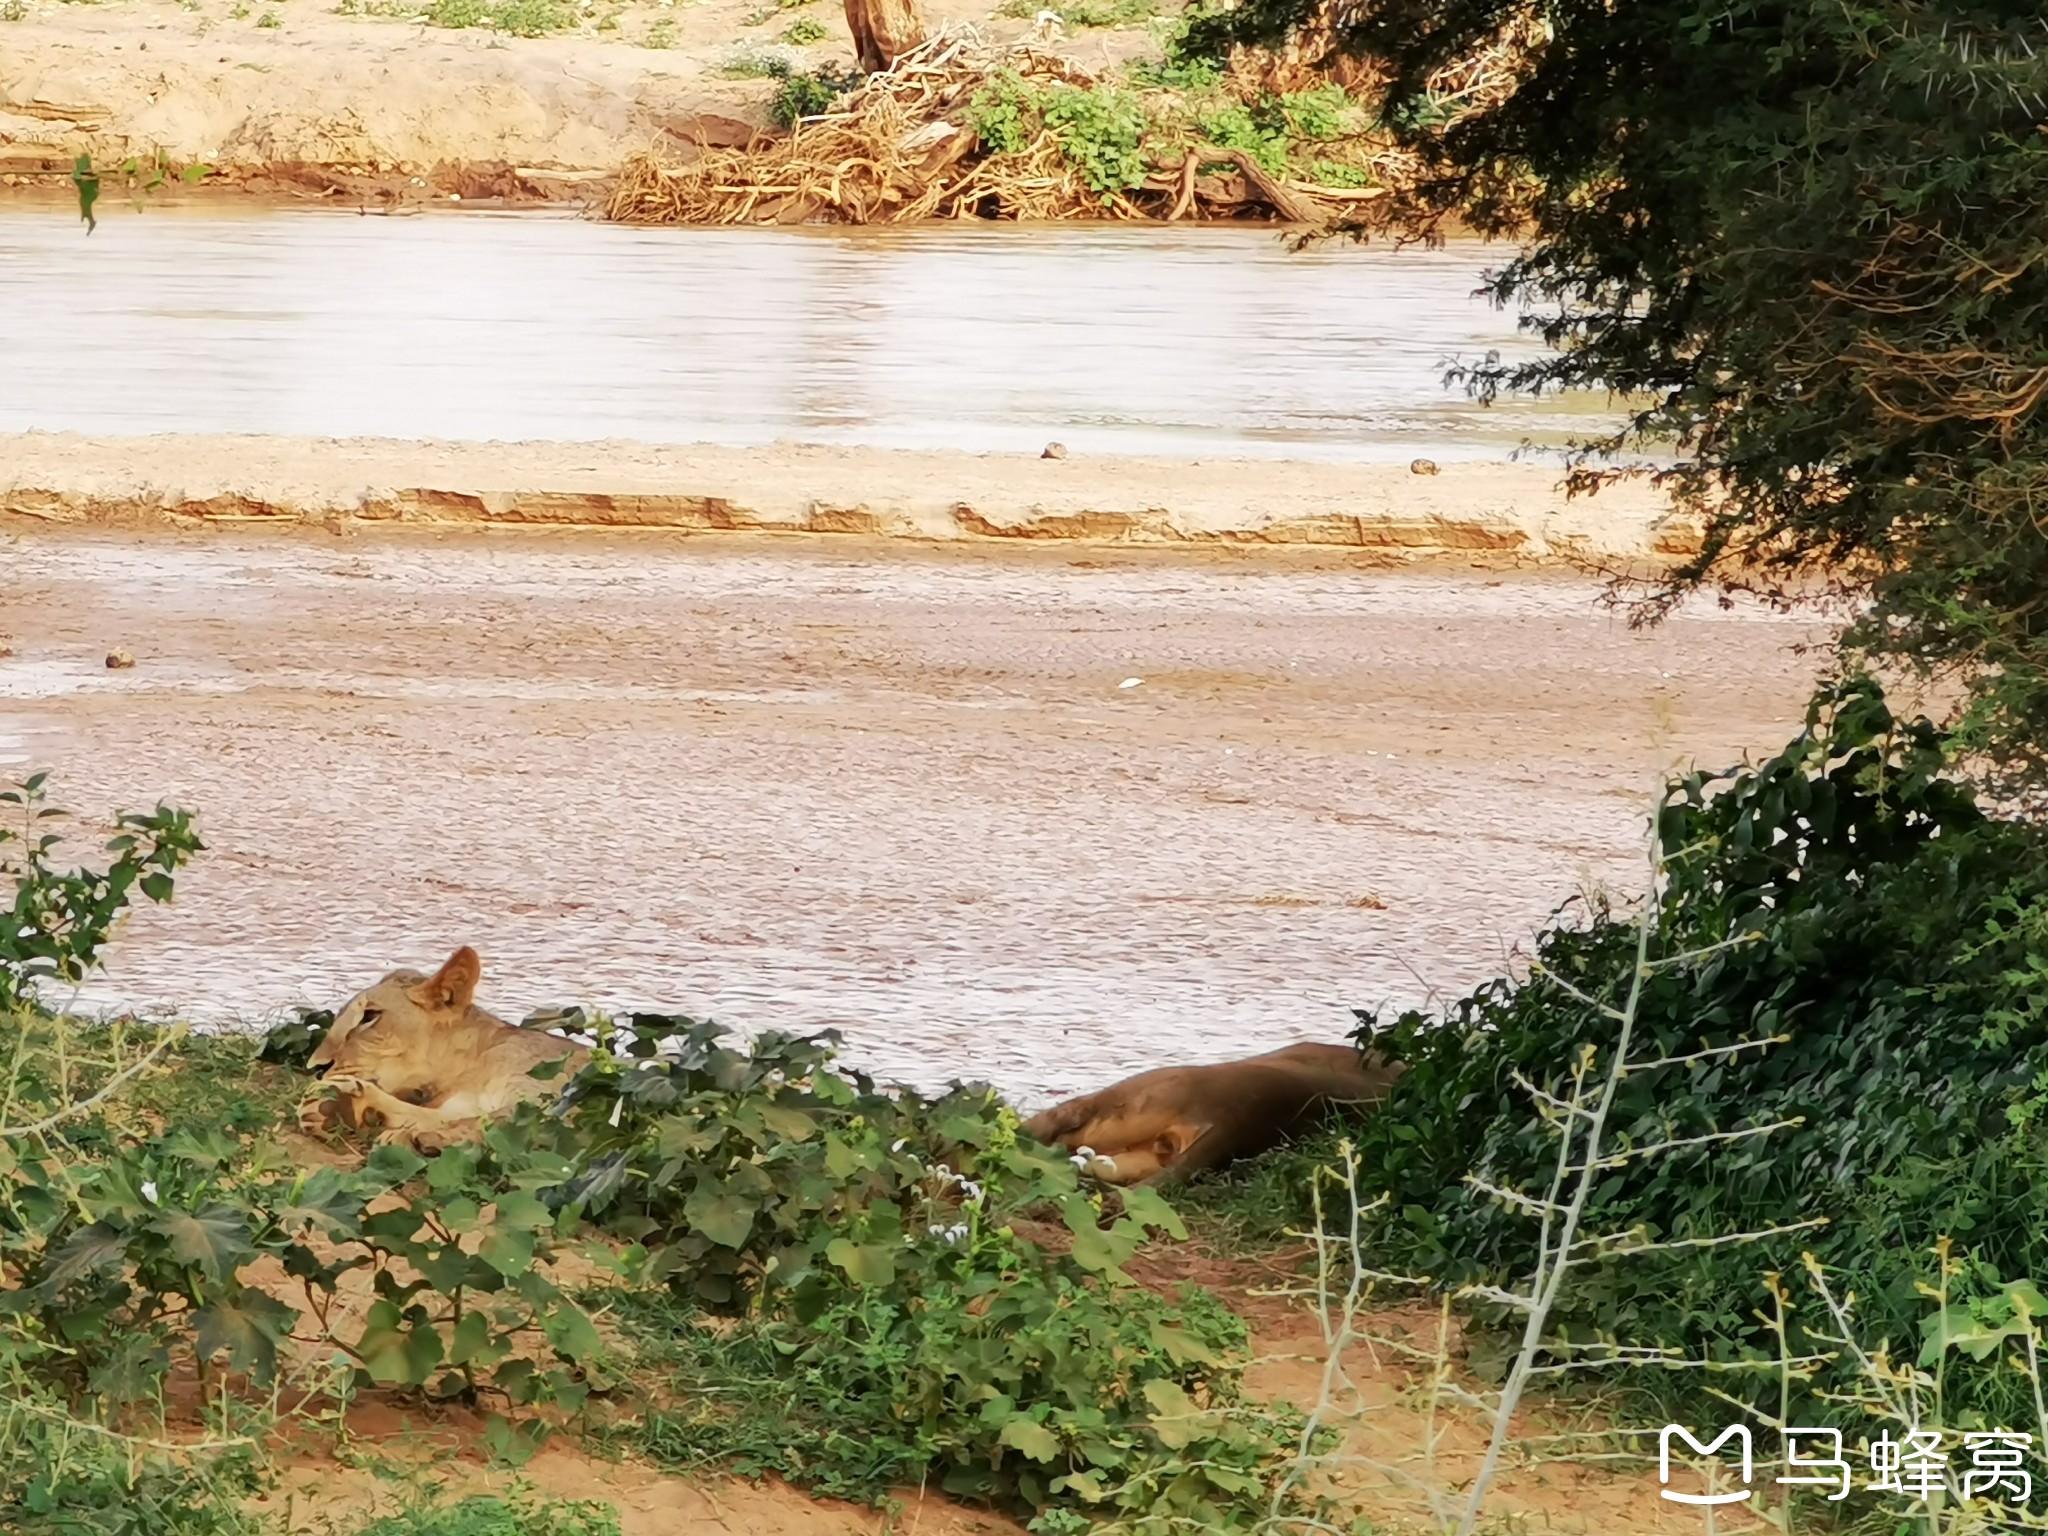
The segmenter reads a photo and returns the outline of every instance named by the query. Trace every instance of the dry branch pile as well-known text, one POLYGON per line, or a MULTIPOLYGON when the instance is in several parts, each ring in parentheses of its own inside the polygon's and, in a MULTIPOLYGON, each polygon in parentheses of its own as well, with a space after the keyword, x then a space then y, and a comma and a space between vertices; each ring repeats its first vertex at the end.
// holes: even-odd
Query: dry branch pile
POLYGON ((1093 72, 1033 41, 995 48, 969 27, 945 30, 860 87, 837 112, 803 121, 791 133, 738 149, 708 149, 685 165, 644 154, 625 165, 606 213, 614 221, 645 224, 890 223, 936 218, 989 217, 1011 219, 1235 217, 1249 215, 1313 224, 1328 223, 1334 211, 1379 195, 1376 189, 1326 188, 1276 177, 1242 150, 1196 144, 1153 167, 1142 185, 1104 191, 1094 189, 1051 129, 1040 129, 1021 149, 991 151, 968 120, 975 95, 998 78, 1086 87, 1101 83, 1093 72))

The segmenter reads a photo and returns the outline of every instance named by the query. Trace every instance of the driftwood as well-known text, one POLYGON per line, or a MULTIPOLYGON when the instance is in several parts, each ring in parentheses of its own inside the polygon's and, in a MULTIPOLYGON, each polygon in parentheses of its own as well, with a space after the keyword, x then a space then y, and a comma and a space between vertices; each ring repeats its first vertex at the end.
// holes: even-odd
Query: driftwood
POLYGON ((693 139, 686 159, 637 156, 622 169, 606 212, 615 221, 654 224, 886 223, 961 217, 1180 219, 1271 215, 1309 228, 1327 228, 1344 209, 1382 195, 1379 188, 1342 189, 1272 175, 1245 151, 1200 143, 1152 166, 1142 186, 1105 193, 1090 184, 1054 129, 1040 124, 1028 143, 997 152, 983 143, 969 120, 975 93, 1000 75, 1019 75, 1039 87, 1055 82, 1084 87, 1097 82, 1087 68, 1027 41, 993 46, 971 28, 947 28, 861 86, 834 111, 802 120, 790 133, 721 149, 706 140, 741 136, 721 123, 680 123, 668 137, 693 139))
POLYGON ((1328 223, 1332 216, 1329 204, 1365 203, 1388 195, 1385 187, 1339 188, 1300 182, 1284 182, 1270 175, 1248 152, 1201 144, 1188 151, 1178 168, 1163 168, 1146 182, 1146 190, 1159 193, 1173 192, 1173 202, 1163 218, 1170 222, 1184 218, 1199 205, 1214 211, 1227 211, 1261 201, 1286 221, 1320 226, 1328 223), (1236 173, 1201 175, 1202 166, 1225 162, 1236 167, 1236 173))
POLYGON ((844 10, 853 39, 857 59, 862 69, 872 74, 887 70, 926 41, 928 33, 915 0, 844 0, 844 10))
POLYGON ((1167 216, 1169 222, 1178 220, 1188 212, 1194 202, 1197 176, 1201 162, 1201 155, 1197 152, 1189 152, 1181 168, 1174 202, 1167 216))
POLYGON ((1189 184, 1188 164, 1227 161, 1234 164, 1253 190, 1285 221, 1316 226, 1329 222, 1327 210, 1312 198, 1297 192, 1272 176, 1248 151, 1207 145, 1192 149, 1182 171, 1184 184, 1189 184))

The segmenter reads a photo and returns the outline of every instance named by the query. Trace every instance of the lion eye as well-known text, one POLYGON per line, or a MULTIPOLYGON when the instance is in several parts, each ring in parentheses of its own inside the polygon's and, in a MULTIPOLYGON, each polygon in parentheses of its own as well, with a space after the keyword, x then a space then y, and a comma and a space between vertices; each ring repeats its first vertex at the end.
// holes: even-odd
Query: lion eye
POLYGON ((364 1008, 359 1027, 367 1029, 374 1026, 382 1016, 382 1010, 375 1008, 364 1008))

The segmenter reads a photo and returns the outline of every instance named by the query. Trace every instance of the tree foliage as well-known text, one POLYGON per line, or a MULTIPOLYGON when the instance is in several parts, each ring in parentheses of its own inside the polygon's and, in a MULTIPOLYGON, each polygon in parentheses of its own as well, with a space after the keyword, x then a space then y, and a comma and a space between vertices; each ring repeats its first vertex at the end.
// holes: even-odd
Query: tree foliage
POLYGON ((1708 580, 1783 591, 1816 559, 1872 603, 1844 639, 1849 648, 1967 679, 1963 740, 2008 772, 2039 785, 2048 775, 2048 230, 2048 23, 2037 0, 1369 0, 1333 11, 1320 0, 1247 0, 1196 25, 1206 48, 1326 39, 1332 51, 1370 58, 1386 73, 1385 120, 1426 169, 1392 216, 1408 233, 1434 233, 1453 215, 1485 234, 1519 236, 1523 252, 1488 279, 1497 300, 1535 303, 1535 327, 1557 351, 1532 363, 1483 365, 1466 376, 1479 393, 1592 386, 1625 392, 1641 403, 1620 432, 1590 448, 1574 477, 1582 490, 1619 471, 1600 462, 1611 449, 1678 446, 1673 491, 1706 525, 1704 550, 1644 602, 1643 618, 1708 580), (1519 62, 1508 79, 1461 102, 1431 84, 1510 39, 1519 62))
MULTIPOLYGON (((1662 1393, 1778 1394, 1766 1272, 1797 1278, 1810 1252, 1856 1304, 1866 1340, 1889 1340, 1891 1356, 1949 1368, 1947 1405, 2002 1423, 2030 1419, 2029 1382, 1993 1349, 1943 1361, 2005 1321, 2012 1288, 2048 1276, 2048 1180, 2042 1177, 2048 1120, 2048 838, 2037 824, 1988 817, 1947 773, 1943 740, 1927 721, 1897 721, 1867 680, 1831 691, 1783 753, 1757 764, 1672 784, 1657 824, 1668 882, 1653 954, 1703 954, 1647 980, 1636 1025, 1645 1055, 1689 1060, 1625 1077, 1607 1125, 1614 1150, 1670 1142, 1663 1155, 1618 1161, 1590 1198, 1587 1230, 1633 1236, 1571 1283, 1555 1316, 1558 1335, 1587 1348, 1660 1345, 1720 1367, 1710 1376, 1658 1373, 1662 1393), (1628 1254, 1640 1242, 1698 1246, 1628 1254), (1776 1233, 1757 1242, 1724 1242, 1738 1233, 1776 1233)), ((1410 1063, 1384 1107, 1356 1133, 1360 1155, 1394 1197, 1379 1239, 1389 1261, 1446 1279, 1517 1283, 1527 1271, 1533 1232, 1524 1212, 1478 1195, 1466 1182, 1540 1192, 1558 1155, 1554 1129, 1524 1083, 1561 1095, 1570 1064, 1603 1027, 1579 997, 1626 992, 1636 959, 1635 923, 1598 907, 1537 937, 1526 978, 1492 981, 1438 1016, 1365 1021, 1373 1046, 1410 1063)), ((1795 1279, 1787 1341, 1794 1354, 1828 1357, 1799 1387, 1844 1392, 1855 1372, 1829 1341, 1830 1318, 1795 1279)), ((1802 1396, 1803 1412, 1836 1411, 1802 1396)))

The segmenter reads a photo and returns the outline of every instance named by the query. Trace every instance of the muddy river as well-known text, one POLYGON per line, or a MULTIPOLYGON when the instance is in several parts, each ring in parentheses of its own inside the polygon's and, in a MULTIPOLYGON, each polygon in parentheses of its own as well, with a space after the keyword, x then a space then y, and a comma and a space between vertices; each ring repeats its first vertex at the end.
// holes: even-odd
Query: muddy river
POLYGON ((177 905, 136 915, 82 1001, 250 1021, 297 1000, 330 1002, 394 964, 430 964, 464 941, 485 955, 484 1003, 509 1014, 572 999, 693 1009, 743 1027, 842 1028, 855 1060, 909 1082, 981 1074, 1032 1100, 1166 1057, 1199 1060, 1346 1030, 1352 1007, 1413 1005, 1479 981, 1556 905, 1589 884, 1637 889, 1647 797, 1667 766, 1775 746, 1791 732, 1810 674, 1805 625, 1752 609, 1701 607, 1646 635, 1628 632, 1579 578, 1374 572, 1341 564, 1041 551, 967 555, 764 541, 469 533, 292 538, 254 534, 21 537, 0 556, 0 614, 16 654, 0 662, 0 773, 52 765, 61 801, 97 817, 163 796, 199 811, 211 849, 180 883, 177 905), (117 644, 139 659, 131 672, 102 665, 117 644))
POLYGON ((1512 318, 1473 295, 1483 270, 1504 252, 1470 243, 1434 252, 1333 245, 1295 254, 1271 230, 952 226, 880 231, 634 230, 565 217, 476 213, 392 218, 339 213, 229 217, 151 206, 140 214, 109 198, 97 233, 52 211, 0 211, 0 431, 277 433, 334 436, 758 443, 778 440, 1032 453, 1053 437, 1082 452, 1374 459, 1501 457, 1525 440, 1548 444, 1605 417, 1605 397, 1481 408, 1441 384, 1447 362, 1529 351, 1512 318))

